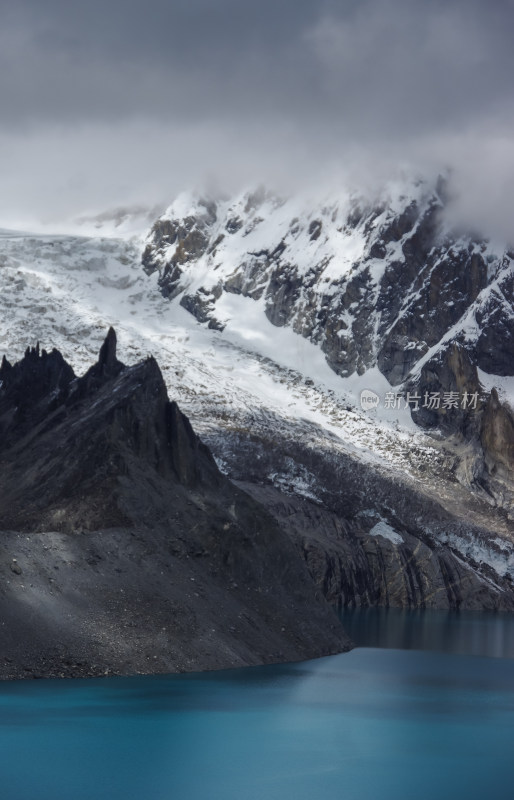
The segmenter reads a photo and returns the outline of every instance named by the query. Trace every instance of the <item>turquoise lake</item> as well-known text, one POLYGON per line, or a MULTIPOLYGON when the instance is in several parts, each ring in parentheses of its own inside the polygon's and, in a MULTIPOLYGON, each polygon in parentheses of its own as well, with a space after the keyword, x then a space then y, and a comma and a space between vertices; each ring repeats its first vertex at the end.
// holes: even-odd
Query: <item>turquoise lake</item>
POLYGON ((0 684, 0 797, 4 800, 349 800, 513 799, 514 793, 514 621, 512 617, 437 613, 357 612, 344 617, 357 643, 367 644, 347 654, 297 664, 188 675, 79 680, 14 682, 0 684))

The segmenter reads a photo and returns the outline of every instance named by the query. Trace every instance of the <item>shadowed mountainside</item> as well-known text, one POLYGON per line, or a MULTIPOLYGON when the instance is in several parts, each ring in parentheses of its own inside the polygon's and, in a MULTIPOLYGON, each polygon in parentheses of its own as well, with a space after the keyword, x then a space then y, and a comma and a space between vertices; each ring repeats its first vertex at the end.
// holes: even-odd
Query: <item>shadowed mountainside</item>
POLYGON ((221 475, 208 448, 200 441, 177 405, 169 400, 159 367, 153 357, 128 368, 116 358, 116 336, 111 328, 102 347, 98 362, 78 379, 58 351, 28 349, 23 360, 12 366, 4 356, 0 372, 0 592, 1 677, 185 671, 304 659, 348 649, 350 643, 333 612, 315 586, 293 544, 263 507, 221 475))

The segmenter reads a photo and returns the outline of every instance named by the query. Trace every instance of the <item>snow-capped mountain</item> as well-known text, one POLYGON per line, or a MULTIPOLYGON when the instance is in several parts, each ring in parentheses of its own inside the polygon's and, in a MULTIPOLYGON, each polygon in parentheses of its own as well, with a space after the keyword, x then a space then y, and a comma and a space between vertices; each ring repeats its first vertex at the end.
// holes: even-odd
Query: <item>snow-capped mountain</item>
POLYGON ((514 252, 505 245, 465 233, 451 224, 451 206, 447 181, 441 177, 432 186, 423 181, 389 185, 373 202, 355 194, 332 195, 317 201, 306 197, 283 200, 263 190, 244 193, 234 199, 217 202, 183 194, 154 225, 142 257, 147 273, 159 272, 158 282, 164 297, 179 298, 180 304, 211 328, 233 330, 248 315, 260 315, 278 327, 287 327, 316 345, 333 371, 344 379, 365 376, 359 385, 382 395, 382 405, 411 411, 419 426, 459 435, 468 448, 458 475, 471 488, 493 494, 496 502, 511 508, 513 499, 508 473, 514 469, 514 420, 503 400, 512 401, 514 365, 514 252), (499 394, 489 400, 494 386, 499 394))
POLYGON ((451 341, 461 342, 481 370, 499 375, 514 375, 514 362, 511 357, 514 336, 513 286, 514 254, 504 246, 452 232, 445 219, 446 185, 441 178, 434 187, 423 182, 388 187, 374 203, 354 195, 330 196, 316 202, 307 198, 282 200, 261 190, 222 203, 182 195, 155 224, 143 256, 146 271, 159 270, 159 284, 166 297, 181 296, 181 304, 210 326, 223 328, 230 314, 223 297, 229 293, 261 300, 265 315, 276 326, 286 325, 320 346, 333 370, 342 377, 377 366, 393 386, 419 373, 420 369, 451 341))
POLYGON ((160 362, 171 398, 177 400, 226 473, 267 506, 298 546, 321 590, 333 603, 482 608, 513 607, 514 542, 511 453, 504 445, 510 437, 508 358, 499 347, 496 356, 504 366, 486 369, 484 336, 495 347, 481 308, 507 332, 512 321, 509 303, 496 303, 497 292, 505 292, 511 263, 507 249, 452 233, 442 212, 446 197, 441 182, 431 189, 422 183, 390 188, 376 204, 346 194, 314 205, 308 198, 281 200, 264 191, 244 193, 234 200, 210 201, 183 194, 155 224, 146 239, 56 237, 4 232, 0 240, 1 350, 20 357, 28 344, 54 345, 68 352, 75 372, 83 371, 100 346, 109 323, 118 330, 121 359, 130 364, 151 352, 160 362), (458 407, 425 408, 393 399, 400 394, 428 392, 458 392, 458 407), (377 395, 378 408, 361 409, 362 389, 377 395), (478 401, 461 408, 464 392, 478 401))

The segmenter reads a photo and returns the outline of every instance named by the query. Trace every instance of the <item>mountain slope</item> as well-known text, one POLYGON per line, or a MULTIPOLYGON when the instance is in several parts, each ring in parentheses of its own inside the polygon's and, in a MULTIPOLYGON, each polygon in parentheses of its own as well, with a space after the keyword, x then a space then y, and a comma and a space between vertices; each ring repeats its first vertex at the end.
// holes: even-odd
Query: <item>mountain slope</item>
MULTIPOLYGON (((395 407, 366 411, 359 407, 360 390, 373 389, 382 396, 393 387, 376 367, 342 378, 329 367, 320 346, 285 326, 274 326, 264 312, 263 301, 224 290, 216 306, 216 319, 225 313, 223 331, 200 322, 181 306, 183 292, 171 299, 159 293, 156 278, 141 271, 141 247, 136 241, 34 236, 7 231, 0 241, 0 333, 4 348, 21 358, 27 330, 37 339, 67 350, 75 371, 83 371, 100 346, 105 318, 116 321, 122 351, 131 362, 152 353, 160 363, 168 387, 212 451, 223 472, 245 484, 280 521, 307 562, 319 588, 335 604, 376 604, 414 607, 511 608, 513 603, 514 533, 508 510, 508 491, 500 501, 477 482, 475 445, 460 434, 447 438, 415 426, 407 409, 395 407)), ((487 425, 473 435, 487 443, 488 456, 480 443, 481 456, 493 469, 502 438, 509 434, 508 415, 498 428, 493 408, 487 425)), ((505 378, 498 399, 505 408, 505 378)), ((263 240, 271 234, 262 217, 263 240)), ((465 363, 452 355, 451 366, 465 363)))
POLYGON ((374 202, 343 193, 320 199, 296 198, 283 200, 264 191, 248 192, 232 200, 217 202, 186 196, 180 197, 153 226, 142 258, 147 272, 159 271, 159 284, 166 297, 180 296, 182 305, 213 326, 226 324, 222 296, 228 292, 263 300, 263 311, 274 325, 286 325, 320 346, 332 368, 342 377, 378 366, 393 387, 404 381, 449 338, 465 340, 479 369, 501 375, 514 374, 511 357, 514 329, 512 294, 514 253, 450 228, 444 213, 447 200, 447 183, 441 178, 434 187, 421 182, 388 187, 374 202))
MULTIPOLYGON (((280 199, 263 191, 244 194, 232 200, 215 202, 187 196, 180 197, 155 224, 148 237, 142 260, 148 274, 158 272, 160 290, 213 328, 232 331, 248 313, 247 297, 260 315, 278 327, 288 327, 317 346, 334 372, 351 381, 363 375, 360 386, 381 394, 382 410, 397 403, 422 427, 457 436, 467 448, 459 474, 469 489, 510 511, 514 508, 514 481, 506 473, 503 451, 512 452, 514 417, 510 406, 502 401, 513 399, 506 376, 514 376, 514 251, 450 226, 448 185, 441 177, 434 186, 421 182, 388 187, 374 202, 342 193, 316 202, 308 198, 280 199), (504 438, 490 436, 490 393, 493 386, 501 393, 497 403, 509 423, 503 426, 504 438)), ((508 471, 514 472, 514 463, 509 456, 508 471)))
POLYGON ((0 602, 3 623, 1 676, 18 677, 27 674, 88 674, 195 670, 309 658, 346 649, 350 645, 335 615, 315 588, 305 564, 286 535, 262 507, 220 473, 207 447, 201 442, 176 404, 169 401, 160 371, 153 357, 127 368, 116 358, 116 338, 112 328, 102 346, 98 362, 78 379, 59 353, 29 350, 22 361, 12 365, 4 358, 0 372, 0 515, 3 587, 0 602))

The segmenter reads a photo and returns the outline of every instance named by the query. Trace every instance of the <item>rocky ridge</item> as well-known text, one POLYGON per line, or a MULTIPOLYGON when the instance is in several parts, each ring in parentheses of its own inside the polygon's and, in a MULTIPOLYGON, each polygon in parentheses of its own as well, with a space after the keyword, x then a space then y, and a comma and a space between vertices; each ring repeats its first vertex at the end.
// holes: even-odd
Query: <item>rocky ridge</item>
POLYGON ((38 676, 184 671, 303 659, 345 650, 350 644, 333 612, 315 586, 293 544, 263 507, 221 474, 208 448, 200 441, 175 402, 170 402, 159 367, 153 357, 127 368, 116 357, 116 335, 111 328, 101 349, 98 361, 79 379, 59 352, 30 348, 20 362, 12 364, 4 357, 0 371, 0 503, 1 641, 0 676, 6 678, 38 676))

